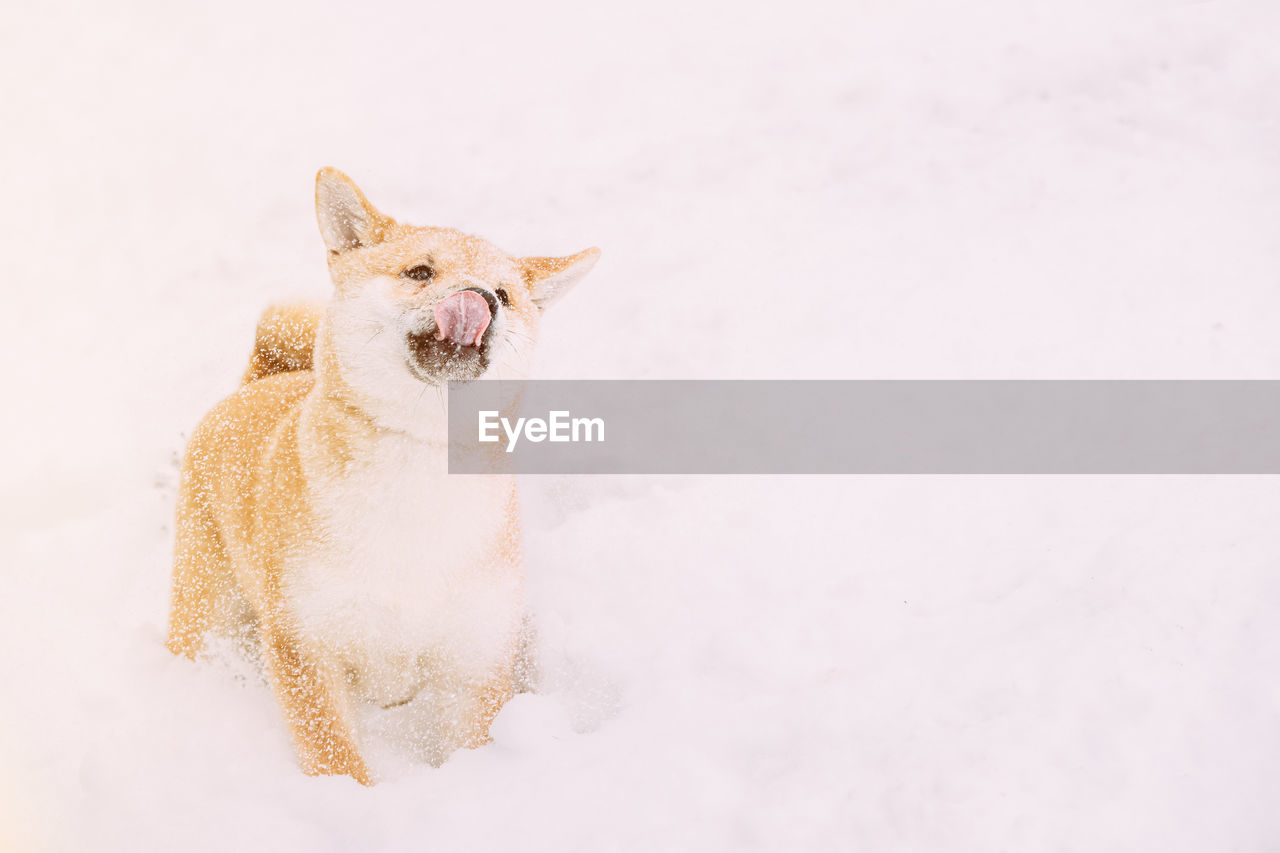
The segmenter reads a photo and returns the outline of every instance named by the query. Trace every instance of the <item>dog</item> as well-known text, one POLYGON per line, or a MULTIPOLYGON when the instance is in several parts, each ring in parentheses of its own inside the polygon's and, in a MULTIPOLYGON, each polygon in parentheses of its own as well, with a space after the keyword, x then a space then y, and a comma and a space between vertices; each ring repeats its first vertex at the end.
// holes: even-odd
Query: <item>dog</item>
POLYGON ((316 175, 316 210, 335 293, 327 306, 283 305, 268 310, 259 324, 253 353, 241 387, 207 414, 187 443, 177 504, 174 570, 167 647, 176 654, 196 658, 212 634, 253 642, 294 740, 301 767, 309 774, 347 775, 368 786, 376 780, 361 746, 362 721, 394 713, 418 756, 438 765, 455 749, 486 744, 491 722, 514 690, 525 613, 516 486, 512 477, 447 475, 447 381, 527 377, 541 314, 584 276, 600 256, 595 247, 567 257, 511 257, 483 239, 449 229, 404 225, 376 210, 347 175, 327 167, 316 175))

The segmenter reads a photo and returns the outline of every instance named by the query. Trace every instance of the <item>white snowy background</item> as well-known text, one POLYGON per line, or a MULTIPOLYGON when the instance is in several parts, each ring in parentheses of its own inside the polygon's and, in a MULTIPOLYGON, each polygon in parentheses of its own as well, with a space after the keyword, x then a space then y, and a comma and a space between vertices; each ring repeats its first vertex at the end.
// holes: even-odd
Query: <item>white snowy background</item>
POLYGON ((1276 378, 1280 373, 1280 9, 1274 2, 903 2, 456 4, 227 3, 10 4, 0 15, 0 365, 0 572, 0 848, 109 851, 462 850, 1276 851, 1280 837, 1280 482, 1273 478, 551 478, 526 481, 527 567, 541 629, 545 692, 516 698, 499 716, 494 744, 364 790, 349 780, 302 776, 275 705, 254 669, 231 658, 191 665, 164 651, 176 453, 205 409, 236 387, 259 311, 272 300, 328 290, 311 197, 315 169, 330 164, 349 172, 384 210, 407 221, 463 227, 517 253, 567 253, 598 244, 604 259, 546 321, 536 374, 543 378, 1276 378), (796 325, 816 305, 822 322, 796 325))

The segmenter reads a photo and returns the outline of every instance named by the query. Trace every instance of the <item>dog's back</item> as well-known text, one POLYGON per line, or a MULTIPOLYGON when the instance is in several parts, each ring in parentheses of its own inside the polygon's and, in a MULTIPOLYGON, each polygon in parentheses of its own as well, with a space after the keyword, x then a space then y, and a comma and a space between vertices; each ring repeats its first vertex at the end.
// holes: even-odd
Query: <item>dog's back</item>
POLYGON ((193 658, 202 649, 204 633, 212 629, 231 636, 252 625, 263 605, 261 574, 236 572, 236 563, 246 566, 246 559, 261 571, 263 558, 270 558, 277 535, 275 515, 298 511, 300 484, 286 471, 296 456, 297 408, 315 383, 311 370, 291 370, 251 381, 210 411, 190 438, 184 459, 178 502, 174 580, 168 644, 171 651, 193 658))
POLYGON ((268 307, 258 323, 252 355, 240 389, 209 412, 191 437, 185 456, 179 496, 178 533, 169 644, 171 651, 191 657, 201 648, 203 633, 211 629, 234 634, 242 624, 252 623, 260 601, 247 600, 233 569, 232 549, 240 549, 261 515, 263 450, 280 447, 279 424, 289 418, 315 382, 312 371, 316 334, 324 309, 314 303, 294 302, 268 307))

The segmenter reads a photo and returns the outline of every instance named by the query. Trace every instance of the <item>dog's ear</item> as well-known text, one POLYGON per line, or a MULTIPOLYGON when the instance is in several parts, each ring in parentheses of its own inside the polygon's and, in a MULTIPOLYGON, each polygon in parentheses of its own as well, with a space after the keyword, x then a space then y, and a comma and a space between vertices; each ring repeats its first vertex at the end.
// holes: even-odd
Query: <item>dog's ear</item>
POLYGON ((358 247, 376 244, 383 240, 394 221, 380 213, 370 204, 356 184, 340 170, 327 167, 318 172, 316 179, 316 212, 321 233, 325 243, 333 255, 358 247))
POLYGON ((600 249, 590 248, 571 256, 563 257, 530 257, 518 259, 518 263, 536 305, 543 311, 556 301, 581 280, 594 265, 600 256, 600 249))

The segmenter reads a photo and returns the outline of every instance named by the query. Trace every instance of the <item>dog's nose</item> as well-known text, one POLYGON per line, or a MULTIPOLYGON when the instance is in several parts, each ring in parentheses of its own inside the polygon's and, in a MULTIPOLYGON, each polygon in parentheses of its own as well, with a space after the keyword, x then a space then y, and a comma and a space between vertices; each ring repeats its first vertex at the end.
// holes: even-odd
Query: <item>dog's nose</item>
POLYGON ((499 301, 495 293, 483 288, 477 287, 470 287, 463 290, 476 293, 483 298, 488 306, 491 317, 496 315, 498 309, 499 301))

